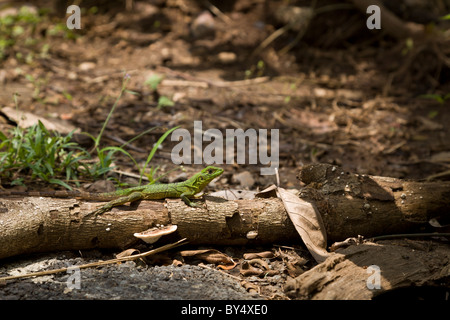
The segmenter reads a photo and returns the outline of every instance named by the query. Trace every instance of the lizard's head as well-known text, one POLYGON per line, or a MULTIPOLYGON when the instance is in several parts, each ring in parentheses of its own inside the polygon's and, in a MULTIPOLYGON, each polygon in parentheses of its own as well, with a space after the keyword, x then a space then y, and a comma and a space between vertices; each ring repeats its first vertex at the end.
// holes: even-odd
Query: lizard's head
POLYGON ((191 178, 192 181, 194 185, 198 190, 199 191, 203 189, 210 182, 215 178, 221 175, 224 171, 223 169, 216 167, 212 166, 208 166, 198 173, 191 178))

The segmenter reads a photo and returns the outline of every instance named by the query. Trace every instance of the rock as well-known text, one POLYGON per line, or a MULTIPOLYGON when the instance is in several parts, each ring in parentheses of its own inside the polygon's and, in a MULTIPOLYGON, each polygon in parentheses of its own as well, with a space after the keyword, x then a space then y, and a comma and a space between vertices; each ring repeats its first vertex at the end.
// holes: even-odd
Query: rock
POLYGON ((236 54, 233 52, 220 52, 218 55, 218 57, 219 61, 223 64, 230 64, 235 62, 237 58, 236 54))
POLYGON ((207 11, 203 11, 192 23, 190 29, 191 29, 191 33, 194 38, 203 38, 214 37, 215 33, 215 24, 214 17, 207 11))
POLYGON ((234 174, 232 178, 232 181, 240 184, 242 188, 250 188, 254 185, 255 181, 252 176, 250 172, 246 171, 245 171, 238 174, 234 174))

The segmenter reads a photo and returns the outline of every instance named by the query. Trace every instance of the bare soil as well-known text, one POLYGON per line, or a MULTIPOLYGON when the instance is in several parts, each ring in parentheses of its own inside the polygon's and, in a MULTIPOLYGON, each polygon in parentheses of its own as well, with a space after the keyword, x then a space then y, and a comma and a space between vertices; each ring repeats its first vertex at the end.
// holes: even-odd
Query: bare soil
MULTIPOLYGON (((39 23, 31 36, 35 41, 31 44, 17 42, 0 63, 0 106, 15 108, 12 95, 19 92, 19 108, 55 122, 97 135, 121 89, 126 73, 130 78, 127 89, 133 92, 124 94, 106 129, 104 145, 119 145, 134 137, 152 127, 161 127, 133 142, 133 148, 127 149, 140 163, 144 163, 153 145, 167 128, 178 126, 192 131, 195 120, 202 120, 202 129, 278 129, 280 133, 280 185, 287 188, 301 188, 295 173, 305 164, 321 162, 342 166, 344 170, 365 174, 417 180, 431 178, 450 169, 450 99, 442 103, 420 96, 433 93, 444 96, 450 92, 449 68, 426 49, 411 57, 405 44, 381 32, 371 32, 365 26, 367 16, 352 8, 330 11, 314 17, 302 39, 287 53, 279 52, 296 38, 297 32, 290 30, 255 54, 258 45, 283 25, 273 14, 285 2, 250 0, 228 1, 209 1, 218 11, 202 2, 186 0, 156 1, 133 1, 133 8, 125 8, 126 1, 82 1, 82 29, 73 31, 76 39, 68 39, 64 32, 51 36, 45 32, 59 23, 65 23, 63 1, 35 1, 34 9, 49 7, 53 12, 39 23), (155 92, 144 82, 153 74, 163 75, 164 79, 155 92), (159 96, 167 96, 175 105, 158 108, 159 96), (27 74, 38 80, 33 83, 26 79, 27 74), (97 5, 96 12, 88 9, 97 5)), ((198 274, 198 284, 211 273, 231 289, 227 294, 214 292, 189 296, 194 299, 288 299, 283 289, 285 280, 310 269, 316 264, 300 242, 267 248, 219 248, 244 265, 244 252, 274 251, 278 257, 265 260, 278 275, 245 277, 236 270, 226 271, 254 285, 249 292, 230 284, 238 281, 219 272, 183 264, 185 272, 198 274)), ((167 295, 142 296, 142 291, 96 294, 61 293, 61 288, 49 283, 45 289, 35 287, 31 280, 18 280, 1 290, 0 299, 112 299, 116 298, 181 299, 186 298, 169 290, 167 295)), ((259 166, 247 164, 226 164, 224 177, 214 185, 214 189, 261 189, 277 181, 275 176, 261 176, 259 166), (255 181, 233 179, 234 175, 248 170, 255 181)), ((177 167, 170 159, 171 150, 176 143, 166 140, 152 163, 163 173, 177 167)), ((122 279, 104 286, 127 286, 119 281, 132 281, 129 273, 115 274, 122 266, 112 266, 86 275, 96 284, 99 278, 107 280, 111 272, 122 279)), ((171 278, 169 269, 150 265, 129 272, 148 272, 171 278)), ((124 156, 115 163, 123 171, 131 172, 137 170, 124 156)), ((2 132, 13 125, 6 117, 0 117, 2 132)), ((175 180, 179 173, 172 173, 163 182, 175 180)), ((310 1, 294 1, 297 6, 308 6, 310 1)), ((328 5, 333 1, 317 1, 317 7, 328 5)), ((82 138, 81 143, 89 148, 91 140, 82 138)), ((444 173, 438 179, 449 180, 450 174, 444 173)), ((437 12, 435 8, 429 12, 442 16, 448 12, 437 12)), ((97 257, 110 257, 111 253, 104 252, 97 257)), ((201 166, 191 166, 189 174, 201 166)), ((57 259, 66 260, 63 252, 57 259)))

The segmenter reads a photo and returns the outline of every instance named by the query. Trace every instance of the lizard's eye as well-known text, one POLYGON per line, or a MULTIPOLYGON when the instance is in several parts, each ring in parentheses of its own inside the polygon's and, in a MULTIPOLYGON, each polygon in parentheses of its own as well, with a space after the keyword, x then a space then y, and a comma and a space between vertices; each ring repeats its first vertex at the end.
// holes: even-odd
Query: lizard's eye
POLYGON ((213 170, 211 168, 209 171, 208 169, 208 174, 212 174, 213 172, 213 170))

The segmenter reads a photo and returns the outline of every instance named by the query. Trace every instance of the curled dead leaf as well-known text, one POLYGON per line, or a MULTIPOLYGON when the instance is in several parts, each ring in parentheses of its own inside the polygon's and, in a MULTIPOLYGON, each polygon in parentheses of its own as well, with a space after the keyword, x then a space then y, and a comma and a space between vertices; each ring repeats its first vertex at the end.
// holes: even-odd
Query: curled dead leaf
POLYGON ((243 258, 247 260, 249 260, 259 258, 268 258, 270 259, 275 257, 274 253, 271 251, 262 251, 264 252, 252 253, 247 253, 243 254, 243 258))
POLYGON ((284 262, 288 261, 292 263, 300 266, 304 266, 309 260, 301 256, 294 250, 290 250, 282 251, 280 247, 276 253, 276 258, 281 258, 284 262))
POLYGON ((140 252, 140 251, 136 249, 131 248, 126 250, 125 250, 121 252, 116 255, 116 258, 120 258, 127 257, 131 256, 135 254, 139 254, 140 252))
POLYGON ((251 259, 248 263, 253 266, 258 267, 264 270, 268 270, 270 269, 269 264, 262 259, 251 259))
POLYGON ((304 271, 302 267, 309 261, 303 257, 302 257, 295 252, 295 250, 288 250, 284 252, 279 248, 276 255, 277 258, 281 258, 284 263, 285 266, 288 273, 291 277, 295 277, 303 273, 304 271))
POLYGON ((262 259, 251 259, 253 260, 245 261, 242 263, 240 271, 241 275, 246 276, 253 276, 253 275, 261 277, 268 276, 273 276, 279 273, 277 270, 271 270, 269 264, 262 259))
POLYGON ((230 270, 234 268, 234 267, 238 264, 233 261, 233 264, 223 265, 222 264, 218 265, 218 269, 219 268, 223 270, 230 270))
POLYGON ((248 292, 251 293, 260 293, 260 290, 258 286, 244 280, 239 284, 248 292))
POLYGON ((208 263, 214 264, 218 264, 218 267, 222 269, 227 270, 234 268, 236 264, 231 257, 217 250, 213 249, 205 249, 201 250, 185 250, 180 252, 181 256, 186 257, 190 257, 199 259, 208 263))
POLYGON ((326 233, 322 219, 315 205, 303 200, 294 194, 282 188, 277 187, 277 195, 282 201, 287 212, 297 231, 308 249, 317 262, 322 262, 332 254, 326 251, 327 244, 326 233))
POLYGON ((38 121, 41 121, 49 131, 55 131, 59 132, 63 134, 67 134, 73 131, 78 132, 81 130, 73 126, 68 123, 59 121, 55 119, 50 119, 44 118, 29 112, 18 110, 15 108, 9 107, 5 107, 0 110, 4 114, 11 120, 17 123, 21 128, 27 128, 32 126, 38 124, 38 121))
POLYGON ((298 265, 290 262, 290 261, 286 261, 288 262, 285 262, 286 269, 290 277, 294 278, 304 273, 304 270, 298 265))
POLYGON ((256 197, 263 198, 277 197, 277 196, 276 192, 277 188, 275 185, 271 185, 265 189, 261 191, 256 194, 256 197))
POLYGON ((240 270, 240 274, 245 277, 252 276, 260 276, 262 272, 261 270, 251 265, 248 261, 244 261, 241 266, 240 270))

